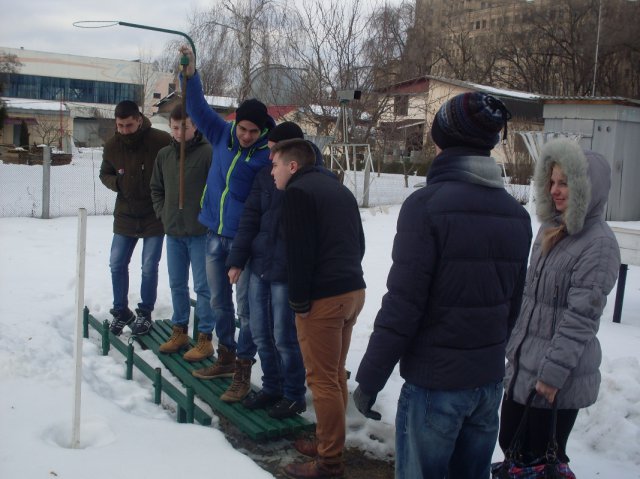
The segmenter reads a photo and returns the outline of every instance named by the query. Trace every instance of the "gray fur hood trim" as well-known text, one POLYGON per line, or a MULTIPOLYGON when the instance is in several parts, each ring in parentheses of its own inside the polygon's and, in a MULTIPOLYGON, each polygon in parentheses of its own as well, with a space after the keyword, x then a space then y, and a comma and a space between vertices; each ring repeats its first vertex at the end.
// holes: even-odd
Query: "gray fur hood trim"
POLYGON ((563 138, 549 141, 543 148, 534 172, 536 200, 536 212, 540 221, 544 223, 565 223, 569 236, 579 233, 583 228, 587 218, 599 217, 603 215, 609 192, 611 181, 611 171, 607 160, 600 154, 590 151, 584 151, 575 141, 563 138), (558 164, 567 177, 569 189, 569 204, 563 216, 556 210, 549 190, 549 181, 553 164, 558 164))

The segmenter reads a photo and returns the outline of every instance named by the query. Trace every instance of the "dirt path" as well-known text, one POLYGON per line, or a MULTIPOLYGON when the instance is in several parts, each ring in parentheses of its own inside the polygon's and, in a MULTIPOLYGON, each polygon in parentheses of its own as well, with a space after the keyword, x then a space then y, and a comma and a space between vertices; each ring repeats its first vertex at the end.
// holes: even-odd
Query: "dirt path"
MULTIPOLYGON (((292 462, 302 462, 309 459, 297 452, 293 447, 293 438, 287 438, 261 443, 253 441, 223 418, 220 418, 220 428, 234 448, 248 456, 264 469, 279 479, 287 478, 282 471, 283 467, 292 462)), ((346 468, 344 477, 350 479, 392 479, 394 475, 394 463, 373 458, 356 448, 350 448, 345 451, 346 468)))

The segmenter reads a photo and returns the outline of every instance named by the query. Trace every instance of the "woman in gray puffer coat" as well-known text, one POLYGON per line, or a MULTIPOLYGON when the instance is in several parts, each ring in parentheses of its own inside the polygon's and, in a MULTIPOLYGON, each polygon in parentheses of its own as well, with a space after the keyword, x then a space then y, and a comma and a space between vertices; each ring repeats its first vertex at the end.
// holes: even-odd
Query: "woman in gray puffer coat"
POLYGON ((620 264, 620 252, 615 236, 603 218, 610 187, 611 170, 605 158, 595 152, 583 151, 576 142, 565 139, 555 139, 545 144, 535 170, 536 208, 541 225, 532 249, 521 310, 507 345, 507 364, 505 382, 505 395, 502 405, 499 442, 503 452, 508 448, 521 418, 528 395, 534 388, 537 393, 529 413, 522 448, 527 461, 543 456, 547 449, 551 422, 551 405, 555 398, 558 406, 557 438, 559 459, 569 461, 564 450, 579 409, 595 403, 600 385, 601 348, 596 336, 607 296, 615 284, 620 264))

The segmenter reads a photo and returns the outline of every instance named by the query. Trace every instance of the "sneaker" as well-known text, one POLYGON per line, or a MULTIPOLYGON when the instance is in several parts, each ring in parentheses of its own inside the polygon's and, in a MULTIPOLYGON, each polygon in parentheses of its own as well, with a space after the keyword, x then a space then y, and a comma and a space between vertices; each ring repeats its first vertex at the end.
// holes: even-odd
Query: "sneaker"
POLYGON ((146 310, 136 309, 136 317, 131 328, 132 334, 138 336, 146 335, 151 331, 152 325, 151 312, 146 310))
POLYGON ((121 334, 124 327, 131 324, 136 318, 133 312, 127 308, 128 309, 123 310, 119 310, 111 309, 110 314, 114 317, 110 324, 110 332, 116 336, 118 336, 121 334))
POLYGON ((306 411, 306 404, 305 400, 295 401, 285 398, 283 398, 273 406, 267 409, 267 412, 270 417, 277 419, 282 419, 289 418, 306 411))
POLYGON ((272 395, 264 392, 264 389, 256 393, 250 395, 242 401, 242 405, 246 408, 251 410, 268 408, 276 404, 282 397, 281 395, 272 395))

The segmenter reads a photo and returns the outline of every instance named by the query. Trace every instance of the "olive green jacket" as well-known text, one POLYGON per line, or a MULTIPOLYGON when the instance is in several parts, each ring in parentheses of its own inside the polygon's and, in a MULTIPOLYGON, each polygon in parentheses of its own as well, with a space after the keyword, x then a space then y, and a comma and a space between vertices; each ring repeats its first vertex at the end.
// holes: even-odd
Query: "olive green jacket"
POLYGON ((184 175, 184 202, 182 211, 179 210, 179 143, 174 141, 168 146, 160 150, 157 157, 150 185, 153 204, 157 217, 161 219, 167 235, 176 236, 196 236, 205 234, 208 229, 197 220, 201 208, 200 204, 212 158, 212 150, 211 146, 198 131, 195 137, 186 144, 184 175))
POLYGON ((122 135, 118 132, 106 142, 103 151, 103 159, 100 170, 99 178, 105 186, 118 193, 116 200, 114 212, 114 233, 139 238, 164 235, 163 225, 155 214, 151 200, 150 183, 152 173, 158 151, 170 143, 171 138, 168 133, 152 128, 149 120, 143 116, 143 123, 138 131, 130 135, 122 135))

